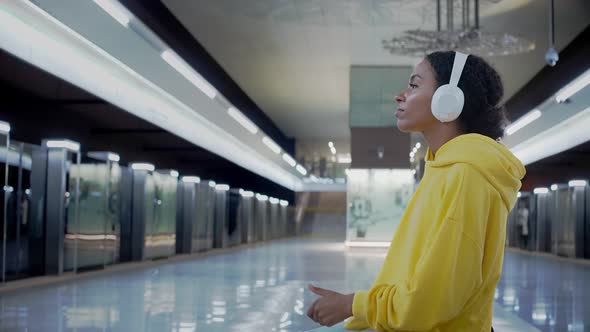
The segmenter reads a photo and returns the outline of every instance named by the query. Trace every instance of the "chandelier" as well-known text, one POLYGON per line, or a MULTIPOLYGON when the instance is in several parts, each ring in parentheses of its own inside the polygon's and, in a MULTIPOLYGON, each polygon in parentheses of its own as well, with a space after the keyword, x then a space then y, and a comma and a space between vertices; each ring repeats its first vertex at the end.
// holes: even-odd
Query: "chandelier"
POLYGON ((506 33, 491 33, 481 29, 479 25, 479 0, 446 0, 446 16, 447 30, 441 30, 441 0, 436 0, 436 30, 425 30, 417 29, 404 31, 402 35, 388 40, 383 40, 383 48, 393 54, 409 56, 422 56, 435 51, 454 50, 487 56, 506 55, 524 53, 534 50, 536 44, 525 39, 506 33), (457 13, 460 14, 461 28, 457 30, 454 23, 457 13), (473 26, 470 22, 472 14, 470 8, 473 1, 473 26))

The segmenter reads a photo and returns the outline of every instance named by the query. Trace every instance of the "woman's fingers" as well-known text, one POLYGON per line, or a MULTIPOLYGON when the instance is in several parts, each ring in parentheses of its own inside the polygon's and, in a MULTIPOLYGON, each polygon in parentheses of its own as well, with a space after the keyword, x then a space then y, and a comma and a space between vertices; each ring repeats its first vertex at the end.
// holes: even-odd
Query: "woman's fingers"
POLYGON ((315 300, 309 308, 307 313, 308 317, 315 321, 314 315, 315 313, 315 304, 318 302, 316 301, 315 300))
POLYGON ((317 295, 322 296, 326 296, 332 293, 334 293, 333 291, 317 287, 311 284, 308 284, 308 289, 317 295))

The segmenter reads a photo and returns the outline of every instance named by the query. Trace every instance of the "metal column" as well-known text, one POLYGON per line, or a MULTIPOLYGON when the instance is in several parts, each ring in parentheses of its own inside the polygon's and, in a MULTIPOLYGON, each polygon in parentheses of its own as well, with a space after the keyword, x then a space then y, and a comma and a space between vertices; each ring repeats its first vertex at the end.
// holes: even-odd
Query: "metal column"
POLYGON ((64 242, 65 214, 66 190, 66 165, 67 151, 64 149, 49 149, 47 156, 47 184, 46 191, 47 202, 45 208, 46 221, 45 248, 45 274, 61 274, 63 270, 64 242))
POLYGON ((191 253, 193 245, 192 246, 193 234, 193 221, 196 217, 196 206, 197 184, 193 182, 187 182, 183 181, 179 183, 179 187, 177 201, 181 203, 178 206, 176 236, 176 253, 191 253))

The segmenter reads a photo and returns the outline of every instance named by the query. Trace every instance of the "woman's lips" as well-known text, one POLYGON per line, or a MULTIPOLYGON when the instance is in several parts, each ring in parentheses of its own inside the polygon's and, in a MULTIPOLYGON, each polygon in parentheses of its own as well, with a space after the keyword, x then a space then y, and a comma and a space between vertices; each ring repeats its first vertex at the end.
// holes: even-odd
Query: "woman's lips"
POLYGON ((400 108, 397 108, 395 112, 395 116, 398 118, 406 111, 400 108))

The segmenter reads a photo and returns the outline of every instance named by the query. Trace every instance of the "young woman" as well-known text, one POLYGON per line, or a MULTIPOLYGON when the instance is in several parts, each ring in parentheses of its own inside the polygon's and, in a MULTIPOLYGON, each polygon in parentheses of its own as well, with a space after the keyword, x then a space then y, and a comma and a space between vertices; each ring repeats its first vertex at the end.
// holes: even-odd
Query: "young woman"
POLYGON ((424 176, 407 208, 394 237, 380 273, 370 289, 347 295, 309 285, 309 289, 321 297, 308 309, 308 316, 323 326, 332 326, 350 317, 344 328, 351 330, 402 331, 490 331, 495 288, 502 271, 507 215, 514 205, 525 171, 522 164, 499 140, 503 135, 505 120, 504 109, 498 105, 503 95, 503 87, 498 73, 480 57, 453 52, 436 52, 426 56, 415 68, 410 78, 408 87, 394 98, 399 106, 395 112, 398 128, 404 132, 418 132, 422 134, 428 146, 424 176), (460 93, 465 101, 461 106, 460 93))

